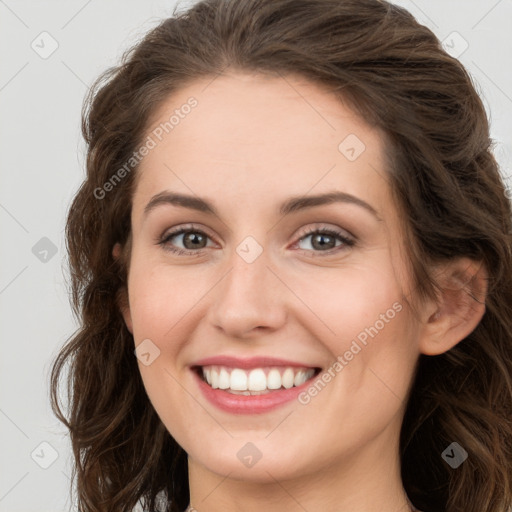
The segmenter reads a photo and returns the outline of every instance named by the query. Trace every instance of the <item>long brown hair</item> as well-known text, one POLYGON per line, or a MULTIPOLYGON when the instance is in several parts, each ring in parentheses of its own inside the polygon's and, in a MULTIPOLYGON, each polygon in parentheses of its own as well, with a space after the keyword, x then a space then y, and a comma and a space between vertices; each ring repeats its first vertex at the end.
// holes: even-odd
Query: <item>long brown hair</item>
POLYGON ((139 500, 150 510, 183 511, 189 500, 186 454, 168 432, 147 398, 134 353, 134 341, 119 312, 119 300, 125 300, 130 248, 130 216, 137 166, 99 193, 139 147, 147 133, 150 116, 169 95, 196 79, 216 76, 227 68, 276 75, 297 74, 334 90, 370 123, 382 129, 389 140, 389 182, 406 224, 410 260, 418 295, 434 297, 436 285, 431 272, 432 264, 467 256, 484 263, 489 276, 485 315, 475 330, 448 352, 438 356, 420 356, 401 431, 400 452, 404 487, 414 505, 427 512, 506 512, 512 504, 512 211, 493 153, 486 112, 465 68, 443 50, 436 36, 403 9, 380 0, 204 0, 160 23, 124 56, 120 65, 105 72, 94 84, 84 104, 82 130, 88 147, 87 175, 70 208, 66 229, 74 311, 81 324, 54 361, 51 377, 51 396, 54 413, 69 429, 75 461, 74 473, 80 511, 131 511, 139 500), (442 451, 455 440, 470 454, 466 461, 454 471, 441 457, 442 451), (63 415, 58 398, 59 380, 68 363, 68 416, 63 415), (117 241, 125 247, 125 258, 114 261, 111 250, 117 241))

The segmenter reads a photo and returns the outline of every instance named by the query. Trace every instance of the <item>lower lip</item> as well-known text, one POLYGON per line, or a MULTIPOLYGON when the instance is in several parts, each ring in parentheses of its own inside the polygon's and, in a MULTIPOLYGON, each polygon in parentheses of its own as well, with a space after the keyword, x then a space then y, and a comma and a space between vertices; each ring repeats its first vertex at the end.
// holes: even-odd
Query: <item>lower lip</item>
POLYGON ((197 372, 192 370, 195 378, 201 391, 210 402, 221 410, 236 414, 255 414, 268 412, 296 399, 299 394, 309 386, 316 375, 302 385, 278 391, 272 391, 266 394, 258 395, 241 395, 230 393, 224 390, 214 389, 201 379, 197 372))

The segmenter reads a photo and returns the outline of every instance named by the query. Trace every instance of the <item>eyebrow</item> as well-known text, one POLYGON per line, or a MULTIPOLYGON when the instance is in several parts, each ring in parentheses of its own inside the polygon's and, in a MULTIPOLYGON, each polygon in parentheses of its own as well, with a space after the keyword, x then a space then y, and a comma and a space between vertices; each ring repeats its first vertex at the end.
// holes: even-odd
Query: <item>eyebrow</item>
MULTIPOLYGON (((284 216, 298 211, 317 206, 330 204, 338 202, 357 205, 361 207, 372 214, 377 220, 382 221, 376 209, 363 200, 351 194, 338 191, 331 192, 317 195, 299 196, 295 196, 288 199, 280 206, 279 213, 284 216)), ((188 208, 219 217, 218 213, 214 206, 206 200, 195 196, 165 191, 152 197, 144 209, 144 217, 157 207, 161 205, 168 204, 188 208)))

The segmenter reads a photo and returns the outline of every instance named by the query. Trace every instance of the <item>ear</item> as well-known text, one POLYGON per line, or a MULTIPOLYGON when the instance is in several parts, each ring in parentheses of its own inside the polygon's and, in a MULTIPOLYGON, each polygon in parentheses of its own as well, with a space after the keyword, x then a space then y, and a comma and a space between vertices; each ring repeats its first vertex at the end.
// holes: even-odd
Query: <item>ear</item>
POLYGON ((419 342, 420 352, 426 355, 439 355, 449 350, 466 337, 477 327, 485 312, 485 302, 488 286, 488 274, 482 262, 478 262, 467 258, 461 258, 444 264, 438 268, 435 277, 440 289, 438 300, 429 302, 425 307, 419 342))
MULTIPOLYGON (((131 315, 127 290, 126 288, 123 288, 118 291, 117 298, 117 304, 121 312, 124 319, 126 325, 131 334, 133 335, 133 325, 131 315)), ((118 260, 122 255, 122 248, 121 244, 117 243, 113 247, 112 253, 113 259, 118 260)))

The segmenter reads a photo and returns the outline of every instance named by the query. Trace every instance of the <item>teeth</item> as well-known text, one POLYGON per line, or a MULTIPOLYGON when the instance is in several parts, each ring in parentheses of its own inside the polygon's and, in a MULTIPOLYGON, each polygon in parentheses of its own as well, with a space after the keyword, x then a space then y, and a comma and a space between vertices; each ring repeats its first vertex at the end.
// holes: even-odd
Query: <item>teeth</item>
POLYGON ((247 375, 244 370, 239 369, 235 369, 231 371, 230 382, 230 389, 238 391, 243 391, 247 390, 247 382, 248 380, 247 375))
POLYGON ((248 382, 247 387, 249 390, 256 391, 261 391, 267 389, 267 381, 265 373, 262 369, 253 369, 249 374, 248 382))
POLYGON ((270 389, 277 389, 281 388, 282 383, 281 379, 281 375, 277 369, 271 369, 268 374, 267 379, 267 388, 270 389))
POLYGON ((287 368, 284 373, 282 377, 282 385, 287 389, 293 387, 294 383, 294 373, 292 369, 291 368, 287 368))
POLYGON ((304 383, 307 379, 306 377, 305 379, 305 372, 301 370, 298 370, 300 371, 296 373, 294 377, 294 383, 293 381, 294 386, 298 386, 304 383))
POLYGON ((286 389, 301 385, 311 378, 315 373, 314 369, 308 368, 302 368, 288 367, 284 369, 272 368, 257 368, 247 371, 242 369, 213 366, 202 367, 203 376, 207 383, 214 389, 219 389, 226 390, 235 394, 252 395, 264 394, 271 390, 286 389))
POLYGON ((230 386, 230 376, 226 369, 222 368, 221 367, 219 374, 219 389, 228 389, 230 386))
POLYGON ((219 386, 219 376, 217 372, 216 371, 212 371, 211 374, 211 386, 213 389, 217 389, 219 386))

